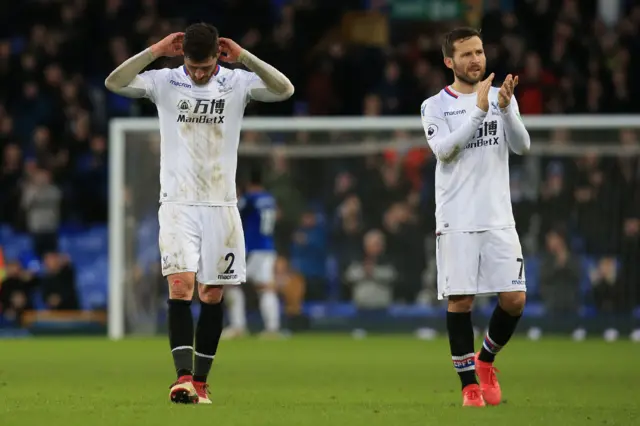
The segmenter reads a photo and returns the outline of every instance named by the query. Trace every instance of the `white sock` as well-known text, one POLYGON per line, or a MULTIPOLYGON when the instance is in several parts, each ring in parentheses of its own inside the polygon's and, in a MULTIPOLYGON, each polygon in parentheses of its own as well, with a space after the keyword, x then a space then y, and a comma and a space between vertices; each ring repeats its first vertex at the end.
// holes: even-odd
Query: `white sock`
POLYGON ((260 298, 260 309, 266 331, 273 332, 279 331, 280 327, 280 309, 278 297, 275 291, 268 290, 261 292, 260 298))
POLYGON ((240 329, 246 329, 245 297, 242 289, 238 286, 231 286, 225 290, 225 294, 229 311, 229 315, 230 327, 240 329))

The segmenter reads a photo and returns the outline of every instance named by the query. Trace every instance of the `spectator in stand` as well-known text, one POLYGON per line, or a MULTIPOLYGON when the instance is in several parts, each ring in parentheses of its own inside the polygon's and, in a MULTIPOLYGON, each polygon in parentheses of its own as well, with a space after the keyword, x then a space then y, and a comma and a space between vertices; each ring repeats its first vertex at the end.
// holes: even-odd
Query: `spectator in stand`
POLYGON ((326 291, 325 280, 326 240, 326 231, 320 215, 311 209, 307 209, 302 215, 300 221, 300 225, 293 234, 291 252, 291 265, 298 271, 303 274, 307 283, 306 290, 306 300, 324 300, 326 291))
POLYGON ((60 223, 60 214, 61 192, 57 186, 51 182, 51 175, 49 171, 44 169, 36 169, 25 186, 22 195, 22 201, 21 205, 25 212, 27 229, 32 235, 34 239, 34 247, 36 252, 39 256, 43 256, 45 252, 56 251, 58 246, 58 230, 60 223))
POLYGON ((559 230, 551 230, 546 235, 546 249, 541 262, 540 295, 545 306, 550 314, 576 314, 580 306, 580 263, 570 251, 567 245, 566 237, 559 230))
POLYGON ((55 310, 75 310, 79 309, 79 299, 77 293, 75 278, 75 271, 69 259, 65 256, 56 252, 48 252, 44 257, 44 273, 41 279, 42 295, 45 304, 48 309, 55 310))
POLYGON ((626 299, 623 286, 619 277, 615 258, 611 257, 602 257, 598 262, 596 266, 589 271, 589 276, 592 287, 594 303, 597 309, 602 312, 611 313, 619 313, 627 311, 630 307, 628 304, 628 299, 626 299))
POLYGON ((345 273, 344 280, 351 290, 351 299, 358 308, 364 310, 374 310, 388 307, 393 301, 393 288, 396 282, 396 271, 392 263, 386 254, 385 241, 385 236, 380 230, 374 229, 364 234, 363 245, 363 256, 350 264, 345 273))
POLYGON ((24 270, 19 262, 15 261, 7 262, 6 269, 6 275, 4 279, 0 284, 0 315, 6 320, 19 323, 24 312, 33 309, 34 305, 33 295, 33 291, 37 284, 35 277, 28 271, 24 270))

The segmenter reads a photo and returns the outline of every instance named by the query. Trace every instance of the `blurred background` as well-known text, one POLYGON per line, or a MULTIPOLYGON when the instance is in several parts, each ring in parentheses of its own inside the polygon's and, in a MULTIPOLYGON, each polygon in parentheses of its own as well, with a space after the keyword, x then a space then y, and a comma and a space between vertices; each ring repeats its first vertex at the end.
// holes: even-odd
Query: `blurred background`
MULTIPOLYGON (((297 90, 291 100, 276 104, 249 104, 247 117, 274 117, 271 131, 244 129, 238 173, 239 191, 251 167, 263 168, 266 186, 278 200, 276 280, 281 284, 284 322, 292 330, 371 330, 406 331, 442 329, 445 307, 435 297, 434 180, 435 160, 424 139, 419 118, 420 103, 453 81, 441 60, 440 35, 460 23, 482 28, 489 69, 501 80, 509 72, 521 76, 516 95, 526 123, 537 120, 530 130, 535 148, 531 156, 511 158, 511 193, 517 226, 524 250, 529 301, 522 328, 567 333, 640 330, 640 119, 627 116, 640 113, 640 80, 631 78, 640 67, 640 3, 626 0, 220 0, 214 2, 149 0, 24 0, 0 5, 0 328, 1 334, 104 333, 107 319, 109 271, 108 235, 110 119, 156 117, 155 106, 146 100, 129 100, 107 92, 102 84, 109 72, 127 58, 191 22, 206 21, 289 76, 297 90), (352 120, 351 130, 295 128, 290 117, 343 116, 352 120), (361 117, 412 117, 416 128, 369 129, 361 117)), ((127 333, 162 333, 167 286, 160 274, 157 232, 159 137, 156 131, 125 132, 124 189, 125 202, 123 287, 126 301, 122 309, 127 333)), ((478 302, 476 317, 481 321, 492 312, 491 298, 478 302)), ((250 326, 260 328, 259 317, 250 303, 250 326)), ((159 60, 150 67, 177 65, 159 60)))

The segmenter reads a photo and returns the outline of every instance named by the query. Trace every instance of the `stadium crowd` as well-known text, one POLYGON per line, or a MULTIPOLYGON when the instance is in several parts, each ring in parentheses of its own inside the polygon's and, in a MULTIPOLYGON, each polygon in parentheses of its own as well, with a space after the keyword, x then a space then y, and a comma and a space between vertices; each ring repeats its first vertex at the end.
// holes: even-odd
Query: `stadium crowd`
MULTIPOLYGON (((6 279, 0 290, 0 305, 5 314, 32 307, 31 288, 40 287, 45 307, 63 309, 88 306, 82 295, 82 274, 70 279, 85 260, 64 257, 61 238, 88 229, 104 229, 107 217, 107 130, 110 117, 156 115, 152 103, 125 99, 106 92, 102 83, 109 71, 133 54, 187 23, 200 20, 214 23, 226 35, 289 75, 297 90, 290 102, 248 106, 247 115, 417 115, 422 101, 445 87, 451 79, 442 62, 437 31, 445 27, 426 25, 414 31, 391 21, 389 43, 383 46, 351 44, 331 35, 345 11, 363 7, 360 1, 328 0, 233 0, 221 2, 171 2, 162 0, 42 1, 14 3, 0 15, 0 79, 11 84, 0 84, 0 243, 5 248, 6 279), (27 238, 26 250, 8 250, 11 238, 27 238), (44 259, 43 273, 31 264, 44 259)), ((278 229, 278 250, 305 279, 307 300, 347 299, 364 309, 384 308, 395 302, 433 301, 433 244, 425 243, 433 233, 433 159, 425 143, 425 149, 388 150, 379 155, 339 161, 289 160, 275 150, 265 176, 281 207, 278 229)), ((586 303, 602 311, 625 312, 640 304, 640 168, 639 157, 599 157, 588 153, 578 159, 545 157, 536 163, 538 179, 532 184, 526 164, 514 160, 512 171, 512 197, 518 229, 532 263, 528 267, 538 284, 533 294, 551 311, 576 312, 586 303)), ((521 77, 516 93, 522 114, 640 113, 640 82, 632 76, 640 58, 640 6, 632 6, 611 26, 598 16, 594 1, 563 0, 559 1, 532 0, 509 2, 490 1, 481 22, 489 68, 497 74, 497 81, 511 71, 521 77)), ((638 146, 637 131, 621 129, 610 142, 638 146)), ((549 143, 565 144, 573 139, 570 130, 559 129, 548 135, 549 143)), ((246 133, 244 138, 263 144, 261 135, 246 133)), ((296 143, 307 143, 309 135, 298 134, 296 143)))

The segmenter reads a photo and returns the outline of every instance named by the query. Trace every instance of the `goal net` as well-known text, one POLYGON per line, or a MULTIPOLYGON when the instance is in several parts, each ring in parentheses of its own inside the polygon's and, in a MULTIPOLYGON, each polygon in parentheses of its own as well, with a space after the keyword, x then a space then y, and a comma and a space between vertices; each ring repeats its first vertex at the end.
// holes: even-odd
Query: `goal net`
MULTIPOLYGON (((434 198, 434 159, 427 146, 419 117, 357 118, 248 118, 244 121, 237 178, 241 187, 252 168, 260 168, 279 205, 276 235, 278 253, 306 282, 302 314, 310 319, 312 329, 348 329, 361 328, 414 330, 421 327, 443 327, 443 304, 437 301, 435 287, 434 198)), ((640 220, 640 120, 632 116, 552 116, 524 118, 533 140, 530 156, 511 156, 511 193, 514 213, 525 256, 524 268, 530 301, 523 322, 529 327, 549 332, 583 330, 600 333, 609 328, 625 332, 638 326, 640 311, 640 220)), ((158 244, 159 136, 157 119, 114 119, 110 126, 110 217, 109 336, 115 339, 134 334, 149 335, 165 332, 167 286, 161 275, 158 244)), ((488 318, 493 305, 479 301, 479 318, 488 318)))

